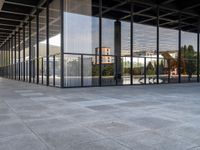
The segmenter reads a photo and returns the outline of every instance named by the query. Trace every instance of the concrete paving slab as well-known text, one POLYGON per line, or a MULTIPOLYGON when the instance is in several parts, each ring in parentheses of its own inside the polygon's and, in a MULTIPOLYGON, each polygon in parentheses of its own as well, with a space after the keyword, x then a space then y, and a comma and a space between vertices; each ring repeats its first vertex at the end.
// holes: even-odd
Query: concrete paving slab
POLYGON ((170 150, 198 150, 200 145, 200 99, 200 88, 199 83, 178 84, 142 86, 106 87, 81 88, 69 89, 61 89, 42 86, 0 78, 0 150, 93 150, 170 150))
POLYGON ((14 137, 7 138, 0 140, 0 150, 51 150, 46 145, 41 142, 38 138, 31 134, 27 134, 29 135, 14 136, 14 137))

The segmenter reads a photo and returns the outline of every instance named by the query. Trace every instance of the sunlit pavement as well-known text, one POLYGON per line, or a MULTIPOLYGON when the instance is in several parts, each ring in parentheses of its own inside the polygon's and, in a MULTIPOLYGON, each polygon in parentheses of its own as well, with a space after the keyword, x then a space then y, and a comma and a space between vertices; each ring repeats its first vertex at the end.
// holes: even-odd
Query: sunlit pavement
POLYGON ((65 89, 54 88, 4 79, 0 79, 0 150, 200 150, 200 84, 196 83, 182 84, 135 86, 130 86, 85 88, 65 89))

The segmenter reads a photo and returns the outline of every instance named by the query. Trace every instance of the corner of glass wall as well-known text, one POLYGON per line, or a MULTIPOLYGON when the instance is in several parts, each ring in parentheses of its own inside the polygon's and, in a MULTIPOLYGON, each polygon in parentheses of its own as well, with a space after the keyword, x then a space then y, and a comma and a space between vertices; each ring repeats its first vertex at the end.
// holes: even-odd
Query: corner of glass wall
POLYGON ((61 73, 61 15, 60 0, 53 0, 49 5, 49 85, 54 86, 56 86, 60 87, 61 73))

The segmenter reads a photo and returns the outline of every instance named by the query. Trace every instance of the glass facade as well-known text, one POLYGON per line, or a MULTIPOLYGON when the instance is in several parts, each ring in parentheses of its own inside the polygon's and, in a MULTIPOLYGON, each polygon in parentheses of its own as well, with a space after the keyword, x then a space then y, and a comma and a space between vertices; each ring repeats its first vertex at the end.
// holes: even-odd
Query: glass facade
POLYGON ((133 3, 114 0, 53 0, 45 3, 32 14, 20 26, 7 40, 1 47, 0 58, 0 72, 1 76, 23 81, 51 86, 65 87, 102 86, 125 85, 152 84, 196 82, 199 81, 199 34, 197 29, 190 30, 183 27, 187 25, 178 13, 162 10, 145 6, 140 6, 134 7, 133 3), (164 17, 173 14, 173 18, 177 21, 170 21, 164 17), (142 14, 142 12, 152 13, 153 11, 154 16, 150 18, 148 14, 142 14), (166 27, 167 23, 170 26, 166 27))

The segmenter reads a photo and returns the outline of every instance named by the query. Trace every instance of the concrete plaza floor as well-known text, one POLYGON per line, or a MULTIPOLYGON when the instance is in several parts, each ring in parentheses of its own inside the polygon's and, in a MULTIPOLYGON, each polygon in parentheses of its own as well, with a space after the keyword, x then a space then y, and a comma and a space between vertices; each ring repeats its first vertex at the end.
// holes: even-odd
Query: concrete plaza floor
POLYGON ((4 79, 0 79, 0 150, 200 150, 200 84, 196 83, 186 84, 157 85, 143 86, 106 87, 66 89, 61 89, 42 86, 4 79))

